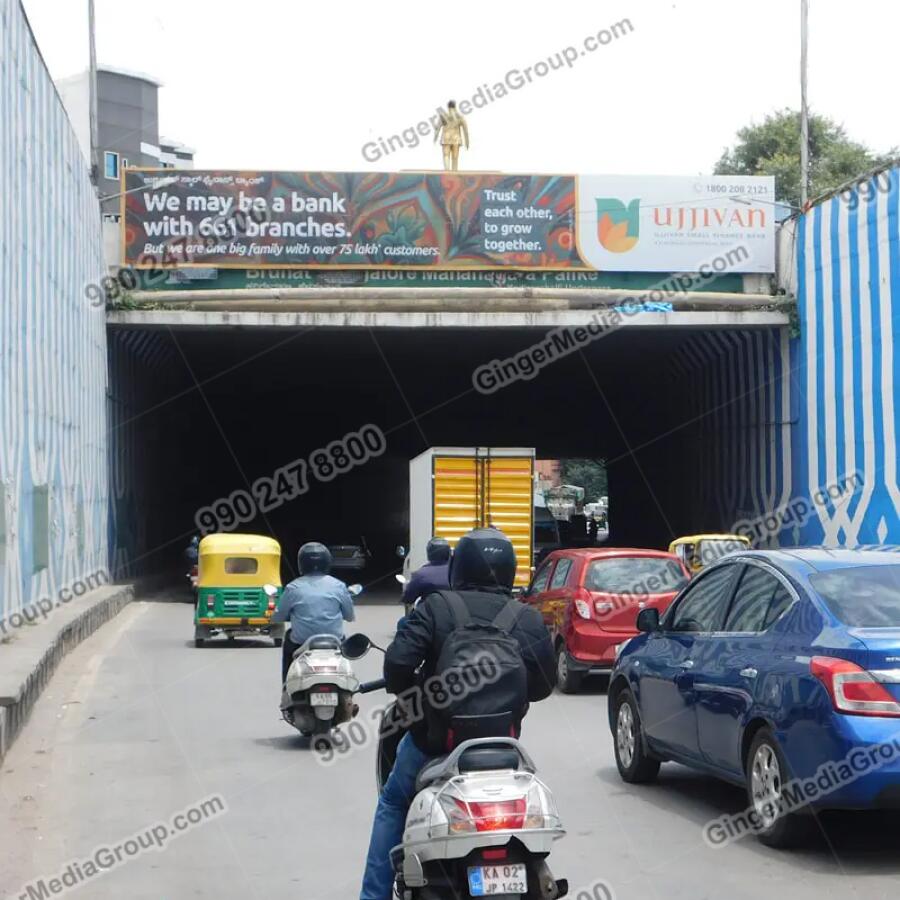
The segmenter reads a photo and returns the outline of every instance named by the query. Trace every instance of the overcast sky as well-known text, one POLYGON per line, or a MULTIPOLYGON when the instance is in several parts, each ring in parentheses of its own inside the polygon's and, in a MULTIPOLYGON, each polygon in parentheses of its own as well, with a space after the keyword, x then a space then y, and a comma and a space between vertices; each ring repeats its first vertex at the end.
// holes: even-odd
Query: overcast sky
MULTIPOLYGON (((460 0, 445 3, 399 0, 316 3, 293 0, 96 0, 98 62, 147 73, 164 83, 160 95, 160 133, 196 148, 198 168, 357 170, 440 168, 440 153, 429 140, 371 163, 362 157, 362 145, 415 125, 451 96, 459 101, 503 80, 511 69, 523 70, 572 46, 580 54, 586 38, 627 18, 634 30, 470 114, 471 150, 461 158, 463 168, 527 172, 667 174, 707 174, 739 127, 779 107, 799 105, 799 0, 577 0, 460 0)), ((894 86, 900 4, 892 0, 810 0, 810 98, 813 109, 843 122, 851 136, 880 152, 900 143, 900 118, 887 90, 894 86)), ((50 73, 57 79, 87 68, 87 0, 23 0, 50 73)))

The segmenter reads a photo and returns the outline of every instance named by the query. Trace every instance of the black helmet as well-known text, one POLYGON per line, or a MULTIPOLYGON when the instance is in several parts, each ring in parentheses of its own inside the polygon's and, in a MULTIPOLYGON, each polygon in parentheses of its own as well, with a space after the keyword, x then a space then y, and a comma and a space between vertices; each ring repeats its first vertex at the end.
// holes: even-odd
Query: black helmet
POLYGON ((514 548, 508 537, 496 528, 477 528, 463 536, 459 541, 452 556, 449 575, 450 585, 453 590, 486 588, 493 589, 499 588, 509 591, 513 586, 517 564, 514 548))
POLYGON ((332 563, 332 555, 324 544, 317 542, 308 542, 301 547, 298 553, 298 567, 301 575, 319 572, 326 574, 330 571, 332 563))
POLYGON ((447 563, 451 555, 451 548, 449 543, 446 539, 434 536, 426 545, 426 555, 429 563, 437 565, 447 563))

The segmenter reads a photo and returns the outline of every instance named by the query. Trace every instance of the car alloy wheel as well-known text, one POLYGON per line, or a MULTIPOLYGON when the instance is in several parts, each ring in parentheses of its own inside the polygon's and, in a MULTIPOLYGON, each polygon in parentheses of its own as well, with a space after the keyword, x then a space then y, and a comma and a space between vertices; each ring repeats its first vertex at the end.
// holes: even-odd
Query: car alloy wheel
POLYGON ((754 809, 764 828, 769 829, 775 824, 781 811, 782 790, 783 782, 780 763, 773 747, 763 742, 757 749, 752 761, 751 772, 751 792, 754 809))
POLYGON ((639 709, 629 688, 620 687, 613 690, 614 716, 614 752, 617 768, 623 780, 628 783, 646 783, 651 781, 657 776, 660 766, 660 760, 649 753, 644 741, 639 709))
POLYGON ((623 765, 628 769, 631 765, 634 757, 635 743, 635 736, 634 719, 630 704, 624 702, 619 708, 617 719, 616 734, 616 743, 619 757, 623 765))

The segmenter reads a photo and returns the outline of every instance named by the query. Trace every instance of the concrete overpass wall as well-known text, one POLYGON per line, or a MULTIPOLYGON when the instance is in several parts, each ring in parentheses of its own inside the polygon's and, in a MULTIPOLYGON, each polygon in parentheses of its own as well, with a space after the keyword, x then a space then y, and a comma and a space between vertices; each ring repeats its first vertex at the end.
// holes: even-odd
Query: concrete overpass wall
POLYGON ((0 17, 0 264, 0 619, 41 597, 48 597, 107 567, 107 439, 105 419, 106 358, 105 311, 85 299, 85 285, 96 284, 105 275, 98 206, 79 145, 35 43, 20 2, 13 0, 0 17))
POLYGON ((811 500, 820 489, 860 473, 863 485, 840 503, 813 504, 814 512, 797 534, 798 542, 849 545, 860 543, 900 543, 900 478, 897 455, 900 390, 900 355, 895 348, 900 322, 900 168, 896 165, 879 174, 864 178, 838 195, 824 199, 792 225, 783 238, 792 244, 801 332, 795 351, 798 361, 795 389, 798 418, 793 458, 794 493, 811 500))

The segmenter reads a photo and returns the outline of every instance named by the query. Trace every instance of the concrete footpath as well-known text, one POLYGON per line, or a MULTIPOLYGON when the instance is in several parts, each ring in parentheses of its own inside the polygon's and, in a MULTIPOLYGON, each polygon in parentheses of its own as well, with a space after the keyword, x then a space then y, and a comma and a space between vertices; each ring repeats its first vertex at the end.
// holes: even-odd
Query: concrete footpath
POLYGON ((33 623, 25 622, 16 628, 7 630, 0 641, 0 760, 1 762, 27 720, 35 703, 63 657, 90 635, 124 608, 134 598, 134 586, 130 584, 104 586, 71 600, 67 605, 56 608, 45 618, 36 618, 33 623))

